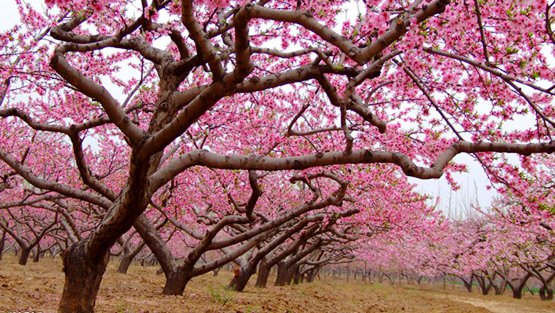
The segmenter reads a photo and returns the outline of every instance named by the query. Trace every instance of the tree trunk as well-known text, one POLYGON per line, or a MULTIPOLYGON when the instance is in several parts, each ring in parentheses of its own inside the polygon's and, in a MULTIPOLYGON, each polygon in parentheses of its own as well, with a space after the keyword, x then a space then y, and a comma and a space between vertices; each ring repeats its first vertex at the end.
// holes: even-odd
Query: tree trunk
POLYGON ((166 281, 162 293, 165 295, 183 295, 185 287, 192 277, 186 275, 185 271, 180 269, 176 270, 166 274, 166 281))
POLYGON ((280 262, 277 266, 277 274, 276 279, 274 285, 277 286, 283 286, 286 284, 287 284, 288 273, 287 272, 286 265, 284 262, 280 262))
POLYGON ((465 288, 468 292, 472 292, 472 284, 465 281, 463 281, 464 286, 465 288))
POLYGON ((524 284, 520 286, 513 287, 513 298, 517 299, 521 299, 523 295, 523 290, 525 286, 525 284, 524 284))
POLYGON ((301 283, 301 275, 299 267, 297 267, 293 272, 292 270, 293 278, 293 283, 297 285, 300 283, 301 283))
POLYGON ((492 286, 491 282, 484 277, 482 276, 476 276, 476 280, 477 280, 481 290, 481 293, 484 295, 488 295, 490 291, 492 286))
POLYGON ((553 289, 547 286, 542 286, 539 290, 540 299, 546 301, 553 300, 554 296, 554 294, 553 289))
POLYGON ((126 255, 124 254, 120 261, 117 272, 119 273, 126 274, 133 260, 134 256, 135 255, 126 255))
POLYGON ((482 291, 481 289, 483 295, 488 295, 490 291, 492 286, 490 284, 486 284, 484 288, 482 288, 482 291))
POLYGON ((33 262, 35 263, 39 262, 40 258, 41 248, 40 249, 40 244, 37 244, 36 249, 36 251, 33 257, 33 262))
POLYGON ((257 280, 255 284, 255 287, 261 288, 265 288, 267 286, 267 282, 271 271, 271 266, 268 266, 266 263, 262 262, 259 267, 258 273, 257 280))
POLYGON ((293 279, 293 275, 294 273, 293 269, 288 269, 287 267, 287 263, 283 262, 279 262, 281 263, 278 263, 278 268, 277 272, 276 281, 274 282, 274 286, 283 286, 291 284, 291 279, 293 279))
POLYGON ((230 288, 231 287, 236 291, 242 292, 248 283, 248 282, 252 276, 255 272, 256 266, 249 266, 245 269, 241 271, 239 275, 234 277, 234 278, 230 284, 230 288))
POLYGON ((222 268, 223 267, 218 267, 220 268, 217 268, 212 271, 213 273, 213 277, 217 277, 219 273, 219 272, 222 268))
POLYGON ((26 265, 28 261, 28 259, 30 255, 31 249, 27 247, 21 249, 21 253, 19 256, 18 264, 21 265, 26 265))
MULTIPOLYGON (((292 281, 293 282, 297 272, 299 269, 299 265, 289 266, 287 263, 285 266, 285 283, 281 286, 287 285, 291 285, 292 281)), ((296 284, 298 283, 296 282, 295 282, 296 284)))
POLYGON ((143 241, 133 249, 130 249, 127 245, 123 248, 122 257, 118 268, 118 272, 123 274, 127 273, 128 269, 132 262, 139 253, 146 245, 147 244, 143 241))
POLYGON ((65 282, 62 296, 59 307, 59 313, 93 313, 97 295, 102 278, 109 260, 109 253, 106 252, 103 256, 97 259, 88 255, 86 251, 86 241, 75 244, 63 254, 63 260, 65 276, 65 282))
POLYGON ((505 291, 507 287, 507 283, 505 279, 501 279, 503 280, 499 283, 499 285, 492 284, 494 288, 495 292, 495 295, 500 295, 504 294, 505 291))
POLYGON ((4 231, 2 231, 2 236, 0 238, 0 260, 2 260, 2 258, 4 251, 5 244, 6 232, 4 231))
POLYGON ((320 269, 319 267, 315 267, 315 268, 308 272, 307 275, 307 282, 310 283, 314 282, 315 279, 318 274, 320 269))

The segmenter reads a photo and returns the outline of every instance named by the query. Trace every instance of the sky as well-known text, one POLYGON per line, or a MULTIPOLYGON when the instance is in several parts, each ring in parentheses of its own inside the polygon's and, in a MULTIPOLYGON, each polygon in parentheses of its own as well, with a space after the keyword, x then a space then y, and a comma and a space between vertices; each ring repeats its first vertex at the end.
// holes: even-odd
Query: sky
MULTIPOLYGON (((431 195, 434 199, 439 196, 440 200, 437 208, 443 210, 448 217, 457 218, 462 218, 468 211, 471 204, 477 203, 483 208, 488 207, 496 195, 495 191, 486 188, 489 183, 487 177, 479 163, 471 157, 467 155, 459 155, 453 159, 457 162, 467 164, 468 172, 454 175, 455 180, 461 187, 458 191, 453 191, 445 178, 434 180, 425 180, 410 178, 408 179, 417 185, 417 191, 431 195)), ((0 0, 0 32, 12 27, 18 21, 18 12, 15 5, 15 0, 0 0)), ((28 0, 28 3, 44 4, 44 0, 28 0)))

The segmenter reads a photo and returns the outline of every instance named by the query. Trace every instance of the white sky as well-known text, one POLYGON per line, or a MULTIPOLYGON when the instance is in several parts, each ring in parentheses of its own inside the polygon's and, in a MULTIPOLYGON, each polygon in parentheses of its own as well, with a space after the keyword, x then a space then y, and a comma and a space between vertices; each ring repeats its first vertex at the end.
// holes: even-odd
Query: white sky
MULTIPOLYGON (((410 178, 410 181, 418 185, 418 191, 432 195, 434 197, 440 196, 439 208, 443 210, 449 217, 461 217, 466 211, 469 205, 477 201, 483 207, 488 207, 496 194, 494 191, 485 189, 488 184, 487 177, 478 162, 466 155, 459 155, 454 160, 458 162, 467 164, 469 171, 465 173, 454 175, 456 181, 462 187, 457 191, 452 191, 445 178, 437 180, 423 180, 410 178)), ((4 31, 14 26, 19 19, 14 0, 0 0, 0 31, 4 31)), ((44 0, 27 0, 28 3, 44 4, 44 0)))

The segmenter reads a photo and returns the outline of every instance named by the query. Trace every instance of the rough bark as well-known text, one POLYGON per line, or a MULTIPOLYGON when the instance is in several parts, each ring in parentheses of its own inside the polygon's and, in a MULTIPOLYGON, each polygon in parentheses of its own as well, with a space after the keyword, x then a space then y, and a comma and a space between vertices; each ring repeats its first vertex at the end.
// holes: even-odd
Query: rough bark
POLYGON ((21 252, 20 256, 19 254, 18 264, 21 265, 26 265, 28 261, 31 252, 31 248, 27 247, 22 247, 21 252))
POLYGON ((162 293, 165 295, 183 295, 186 286, 192 277, 190 272, 187 272, 183 270, 177 270, 177 269, 169 273, 165 273, 166 277, 166 281, 162 293))
POLYGON ((105 253, 101 258, 93 258, 86 252, 86 241, 74 245, 67 251, 63 254, 63 259, 65 278, 64 288, 58 312, 63 313, 89 313, 94 312, 94 308, 97 295, 103 274, 109 261, 109 254, 105 253))
POLYGON ((286 263, 282 261, 277 264, 277 270, 276 279, 274 283, 275 286, 283 286, 286 284, 287 278, 287 274, 286 263))
POLYGON ((264 288, 268 285, 267 284, 271 270, 271 265, 269 265, 265 262, 263 260, 260 264, 258 272, 257 280, 254 286, 260 288, 264 288))

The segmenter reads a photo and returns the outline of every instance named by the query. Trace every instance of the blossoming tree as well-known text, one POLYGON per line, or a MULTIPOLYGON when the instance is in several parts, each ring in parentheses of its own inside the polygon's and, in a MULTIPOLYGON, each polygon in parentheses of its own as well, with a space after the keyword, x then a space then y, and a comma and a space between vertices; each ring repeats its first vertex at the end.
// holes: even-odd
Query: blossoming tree
POLYGON ((198 167, 244 171, 282 171, 291 176, 315 167, 344 168, 347 173, 352 164, 363 164, 370 171, 374 162, 396 165, 407 175, 430 180, 465 167, 450 161, 459 153, 472 153, 487 170, 496 163, 497 154, 484 152, 529 154, 553 152, 553 71, 548 59, 555 36, 552 31, 552 5, 544 1, 472 1, 426 0, 402 1, 222 1, 47 0, 45 13, 19 0, 20 23, 0 36, 0 117, 0 157, 5 181, 26 182, 41 193, 60 195, 100 212, 100 220, 67 250, 64 256, 65 285, 59 312, 92 312, 111 246, 135 224, 137 229, 147 224, 144 213, 151 202, 172 180, 198 167), (55 169, 55 175, 43 175, 44 163, 55 169), (534 122, 509 125, 521 118, 534 122), (43 145, 52 140, 52 151, 43 145))

